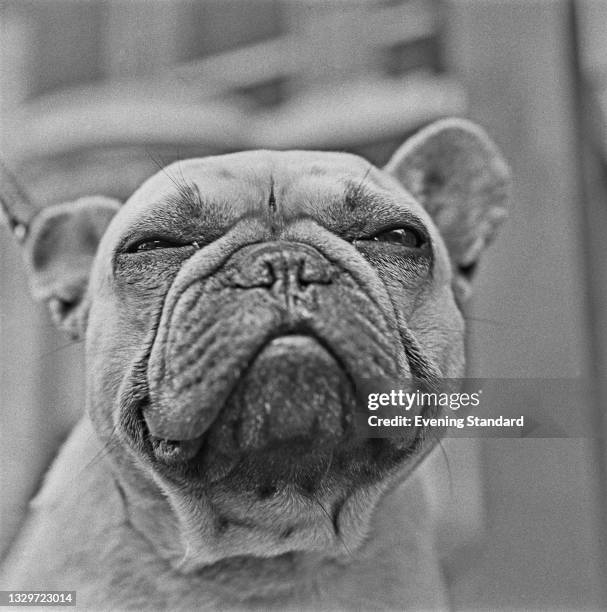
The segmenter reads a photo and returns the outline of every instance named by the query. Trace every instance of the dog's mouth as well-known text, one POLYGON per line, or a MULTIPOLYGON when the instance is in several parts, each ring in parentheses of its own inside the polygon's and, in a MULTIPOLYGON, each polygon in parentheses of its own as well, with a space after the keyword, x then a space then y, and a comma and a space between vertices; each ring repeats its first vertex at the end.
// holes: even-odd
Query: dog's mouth
POLYGON ((171 441, 161 438, 151 437, 155 457, 166 464, 189 463, 204 481, 215 482, 225 478, 232 472, 244 470, 251 476, 256 466, 266 476, 271 475, 273 479, 293 480, 298 473, 326 460, 325 455, 352 436, 352 415, 356 400, 353 384, 344 368, 330 348, 311 335, 289 334, 270 339, 255 353, 234 386, 224 405, 205 433, 193 440, 171 441))
POLYGON ((358 485, 377 478, 378 472, 400 460, 406 451, 381 439, 362 439, 355 431, 355 413, 359 405, 354 380, 332 348, 315 336, 291 333, 269 339, 252 357, 214 420, 203 434, 193 439, 173 440, 150 435, 153 458, 163 472, 178 476, 180 480, 205 486, 218 485, 240 492, 253 490, 264 498, 282 489, 291 488, 305 495, 315 495, 321 488, 342 487, 350 481, 358 485))

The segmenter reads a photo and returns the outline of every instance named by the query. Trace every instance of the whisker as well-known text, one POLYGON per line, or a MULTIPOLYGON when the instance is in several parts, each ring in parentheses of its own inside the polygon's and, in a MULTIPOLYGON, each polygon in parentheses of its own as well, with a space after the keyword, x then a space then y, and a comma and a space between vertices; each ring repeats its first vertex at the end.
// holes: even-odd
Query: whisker
POLYGON ((185 185, 180 184, 178 180, 167 171, 165 162, 160 157, 160 161, 154 157, 154 156, 146 147, 146 152, 148 156, 154 164, 158 167, 160 171, 164 173, 171 182, 177 189, 180 193, 185 187, 188 188, 187 184, 185 185))
POLYGON ((68 348, 84 343, 84 338, 74 340, 67 343, 54 348, 39 355, 37 357, 38 360, 42 360, 68 348))
POLYGON ((320 484, 324 481, 327 476, 333 463, 334 453, 332 448, 331 451, 327 465, 327 466, 323 474, 320 479, 320 484))
POLYGON ((86 470, 92 467, 102 459, 108 456, 111 451, 119 444, 119 440, 117 436, 118 424, 115 424, 112 429, 108 438, 98 451, 93 456, 82 468, 78 473, 78 477, 82 475, 86 470))
POLYGON ((350 557, 354 558, 352 553, 346 544, 343 538, 339 532, 334 529, 334 523, 333 519, 321 501, 316 498, 312 498, 318 505, 326 516, 331 526, 331 528, 350 557))
POLYGON ((483 317, 479 317, 473 316, 463 315, 464 320, 475 323, 481 323, 491 325, 493 325, 497 327, 506 329, 514 327, 518 327, 522 329, 524 326, 517 326, 510 323, 505 323, 501 321, 494 319, 483 317))
POLYGON ((356 201, 362 190, 364 184, 370 173, 373 168, 373 164, 369 163, 367 169, 358 185, 349 196, 352 201, 356 201))
POLYGON ((428 433, 429 435, 440 449, 441 455, 444 460, 449 486, 449 493, 452 498, 454 496, 453 483, 452 472, 449 458, 445 448, 441 437, 436 435, 432 429, 433 428, 428 428, 428 433))
POLYGON ((177 169, 179 173, 181 181, 184 186, 188 186, 189 185, 188 181, 185 177, 181 164, 182 159, 178 149, 177 151, 177 169))

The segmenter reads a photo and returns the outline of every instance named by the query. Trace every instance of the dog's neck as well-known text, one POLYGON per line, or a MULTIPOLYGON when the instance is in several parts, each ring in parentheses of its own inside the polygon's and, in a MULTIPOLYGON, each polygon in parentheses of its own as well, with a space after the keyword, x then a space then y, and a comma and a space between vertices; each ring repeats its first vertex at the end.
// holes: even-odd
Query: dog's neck
MULTIPOLYGON (((118 549, 129 553, 116 558, 100 559, 98 581, 118 570, 116 566, 123 562, 125 573, 132 572, 132 567, 160 572, 157 583, 162 589, 163 575, 172 577, 166 583, 188 589, 192 597, 205 597, 210 603, 243 604, 248 602, 281 601, 286 608, 316 600, 321 608, 366 607, 365 603, 374 608, 398 608, 405 592, 408 601, 427 602, 428 596, 441 582, 433 548, 432 530, 428 517, 422 481, 414 474, 407 482, 385 495, 373 518, 368 536, 358 549, 349 551, 339 560, 327 558, 318 553, 290 553, 277 557, 263 559, 243 556, 219 561, 176 579, 176 571, 167 559, 159 559, 158 540, 152 543, 152 535, 168 546, 171 555, 184 554, 173 528, 177 522, 168 516, 166 500, 155 501, 159 506, 151 508, 137 494, 134 498, 112 472, 100 449, 88 419, 84 419, 58 458, 41 493, 34 502, 34 508, 43 509, 45 514, 65 524, 65 532, 77 534, 81 530, 74 525, 86 522, 92 554, 96 557, 101 542, 119 537, 118 549), (82 465, 87 474, 74 474, 73 465, 82 465), (83 497, 87 499, 88 510, 79 511, 83 497), (129 556, 137 556, 138 562, 132 564, 129 556), (106 564, 112 564, 112 572, 107 571, 106 564)), ((443 605, 442 593, 437 593, 437 605, 443 605)))

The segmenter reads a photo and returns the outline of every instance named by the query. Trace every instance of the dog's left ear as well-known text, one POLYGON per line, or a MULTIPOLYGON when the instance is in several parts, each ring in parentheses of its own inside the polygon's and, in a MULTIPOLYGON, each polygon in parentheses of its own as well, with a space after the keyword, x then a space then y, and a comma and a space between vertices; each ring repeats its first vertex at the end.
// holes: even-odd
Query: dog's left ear
POLYGON ((459 301, 464 301, 468 297, 470 290, 470 281, 481 253, 493 239, 499 226, 506 217, 511 182, 509 169, 499 151, 484 131, 476 125, 463 119, 444 119, 423 129, 403 144, 395 153, 384 169, 398 180, 426 209, 439 229, 448 249, 454 270, 454 290, 459 301))

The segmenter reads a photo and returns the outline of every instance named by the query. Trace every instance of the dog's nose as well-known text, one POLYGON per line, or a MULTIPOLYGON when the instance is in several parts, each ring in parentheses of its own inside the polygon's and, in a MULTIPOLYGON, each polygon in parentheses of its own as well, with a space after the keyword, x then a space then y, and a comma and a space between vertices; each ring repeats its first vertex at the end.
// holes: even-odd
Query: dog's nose
POLYGON ((233 257, 229 267, 230 272, 229 279, 232 286, 243 288, 266 287, 278 292, 304 292, 310 285, 331 283, 332 277, 332 267, 329 261, 311 246, 300 243, 279 242, 278 241, 252 245, 243 248, 233 257))

